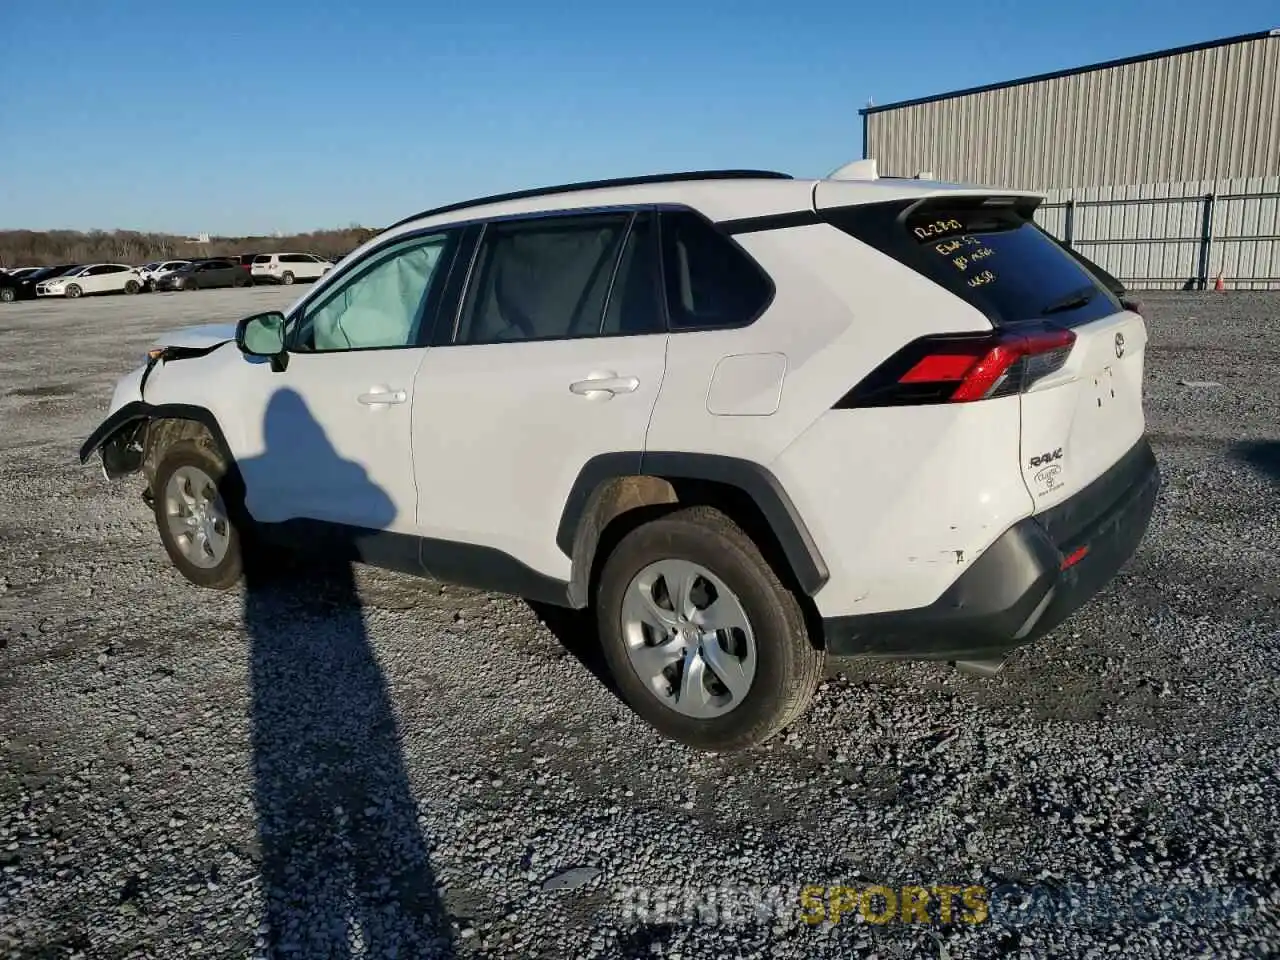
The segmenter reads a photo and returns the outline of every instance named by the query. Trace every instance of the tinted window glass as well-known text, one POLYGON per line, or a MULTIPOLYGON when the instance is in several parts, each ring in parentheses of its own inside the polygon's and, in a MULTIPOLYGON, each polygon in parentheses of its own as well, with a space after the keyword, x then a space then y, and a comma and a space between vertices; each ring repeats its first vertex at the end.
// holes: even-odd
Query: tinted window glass
POLYGON ((602 329, 604 335, 622 335, 660 332, 664 330, 664 321, 659 294, 659 277, 652 217, 646 214, 637 217, 628 238, 611 288, 602 329))
POLYGON ((263 264, 268 263, 272 260, 270 255, 258 255, 252 259, 254 263, 261 263, 263 264))
POLYGON ((566 216, 488 224, 481 240, 460 319, 456 342, 469 344, 591 336, 600 333, 605 302, 631 214, 604 214, 585 216, 566 216))
POLYGON ((409 240, 375 254, 305 313, 296 332, 290 349, 321 351, 400 347, 423 343, 430 331, 423 328, 434 318, 432 293, 442 273, 441 265, 447 263, 450 234, 443 233, 409 240))
POLYGON ((667 306, 672 329, 740 326, 754 320, 769 302, 773 292, 771 283, 758 266, 732 241, 699 215, 691 212, 663 213, 661 227, 667 306))
POLYGON ((832 213, 828 218, 835 225, 899 260, 981 310, 994 324, 1005 326, 1047 318, 1064 325, 1083 323, 1114 313, 1120 308, 1114 296, 1074 258, 1030 221, 1034 206, 978 197, 952 198, 917 205, 909 211, 902 203, 875 204, 832 213))

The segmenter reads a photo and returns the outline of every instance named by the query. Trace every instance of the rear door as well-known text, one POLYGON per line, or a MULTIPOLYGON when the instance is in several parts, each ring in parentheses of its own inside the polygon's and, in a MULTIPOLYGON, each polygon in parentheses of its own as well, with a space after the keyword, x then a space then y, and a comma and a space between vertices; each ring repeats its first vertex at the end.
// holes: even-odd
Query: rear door
POLYGON ((849 231, 943 286, 984 313, 998 332, 1009 334, 1014 351, 1020 342, 1039 344, 1009 370, 1007 382, 992 389, 1021 393, 1020 470, 1039 512, 1080 491, 1112 465, 1141 438, 1145 430, 1142 387, 1147 330, 1141 316, 1125 308, 1109 284, 1043 232, 1032 220, 1038 197, 955 195, 875 205, 844 217, 833 211, 841 226, 856 223, 849 231))
MULTIPOLYGON (((571 488, 586 462, 603 453, 641 451, 665 370, 667 335, 657 295, 656 238, 649 212, 612 211, 587 214, 541 215, 485 225, 472 262, 458 265, 458 280, 468 280, 455 316, 448 317, 417 374, 413 423, 414 468, 418 478, 420 530, 426 537, 496 550, 547 577, 569 580, 570 560, 557 544, 558 524, 571 488)), ((460 575, 458 553, 437 549, 424 554, 424 566, 441 580, 460 575)))

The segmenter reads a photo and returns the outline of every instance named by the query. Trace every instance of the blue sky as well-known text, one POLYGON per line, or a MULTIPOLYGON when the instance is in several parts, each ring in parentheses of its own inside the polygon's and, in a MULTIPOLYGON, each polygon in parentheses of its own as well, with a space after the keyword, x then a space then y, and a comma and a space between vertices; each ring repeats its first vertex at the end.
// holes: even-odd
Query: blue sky
POLYGON ((378 226, 425 207, 489 193, 559 182, 680 169, 762 167, 818 176, 862 154, 858 108, 967 86, 1280 26, 1276 0, 1236 0, 1207 7, 1200 2, 981 0, 799 4, 776 0, 510 3, 355 2, 330 0, 155 4, 154 0, 55 0, 5 4, 5 47, 0 59, 0 228, 118 228, 224 233, 306 230, 355 223, 378 226))

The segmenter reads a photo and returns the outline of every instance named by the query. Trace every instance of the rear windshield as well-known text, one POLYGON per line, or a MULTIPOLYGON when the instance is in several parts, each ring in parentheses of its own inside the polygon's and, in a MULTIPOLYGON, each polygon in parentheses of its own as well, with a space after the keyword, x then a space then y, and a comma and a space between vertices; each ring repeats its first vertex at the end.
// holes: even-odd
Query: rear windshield
POLYGON ((1047 320, 1060 325, 1078 325, 1115 313, 1122 308, 1108 284, 1031 221, 1034 201, 978 197, 868 205, 833 212, 828 219, 835 225, 926 276, 982 311, 997 327, 1047 320))
POLYGON ((269 263, 272 259, 270 255, 259 255, 254 258, 253 263, 269 263))

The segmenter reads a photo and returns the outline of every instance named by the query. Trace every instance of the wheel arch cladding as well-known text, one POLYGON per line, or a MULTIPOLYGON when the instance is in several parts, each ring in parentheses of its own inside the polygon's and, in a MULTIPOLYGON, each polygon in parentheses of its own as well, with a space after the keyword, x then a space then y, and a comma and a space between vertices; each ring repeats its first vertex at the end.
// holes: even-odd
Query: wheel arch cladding
POLYGON ((136 460, 116 460, 116 475, 133 472, 148 465, 154 467, 157 451, 180 439, 197 438, 205 434, 230 467, 233 461, 225 436, 214 414, 205 407, 183 404, 150 404, 143 401, 134 401, 125 405, 105 419, 81 447, 79 456, 82 464, 98 449, 103 449, 105 458, 112 457, 118 441, 140 441, 141 451, 136 460))
POLYGON ((800 515, 771 471, 754 462, 720 455, 678 452, 616 452, 593 457, 581 469, 566 500, 557 533, 557 546, 574 562, 569 594, 575 606, 585 606, 600 536, 611 521, 638 508, 687 502, 681 495, 699 486, 706 490, 729 488, 736 491, 759 513, 795 583, 810 597, 817 593, 829 579, 828 569, 800 515))

